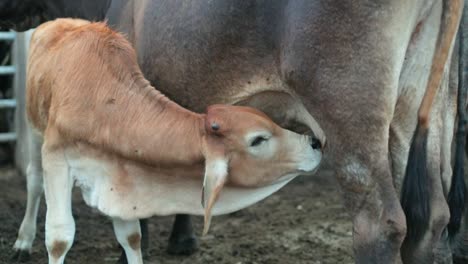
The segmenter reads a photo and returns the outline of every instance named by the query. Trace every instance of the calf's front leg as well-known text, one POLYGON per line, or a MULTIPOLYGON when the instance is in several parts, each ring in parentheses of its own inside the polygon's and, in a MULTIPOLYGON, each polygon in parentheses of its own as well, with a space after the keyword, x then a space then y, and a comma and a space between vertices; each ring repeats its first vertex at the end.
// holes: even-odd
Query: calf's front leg
MULTIPOLYGON (((167 252, 172 255, 189 255, 195 252, 198 248, 197 238, 194 233, 191 220, 191 215, 179 214, 175 216, 175 218, 168 244, 167 252)), ((148 248, 149 244, 148 237, 148 223, 147 219, 140 220, 141 236, 142 251, 145 253, 148 248)), ((120 257, 117 263, 120 264, 124 264, 131 263, 127 261, 125 250, 123 249, 120 257)))
MULTIPOLYGON (((148 239, 148 219, 140 219, 139 222, 140 222, 141 238, 141 249, 143 256, 143 258, 146 258, 148 253, 147 254, 149 240, 148 239)), ((121 255, 118 259, 117 264, 128 264, 125 251, 124 248, 120 247, 121 251, 121 255)))
POLYGON ((126 255, 127 263, 132 264, 142 264, 143 262, 141 250, 141 235, 140 224, 138 220, 132 220, 128 221, 117 218, 113 218, 113 225, 115 234, 118 241, 124 250, 126 255))

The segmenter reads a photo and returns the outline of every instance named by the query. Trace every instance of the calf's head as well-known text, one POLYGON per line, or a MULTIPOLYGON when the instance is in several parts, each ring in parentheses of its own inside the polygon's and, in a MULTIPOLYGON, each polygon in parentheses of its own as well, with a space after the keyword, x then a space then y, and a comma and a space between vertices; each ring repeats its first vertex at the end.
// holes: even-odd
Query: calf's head
POLYGON ((322 158, 321 142, 313 137, 298 134, 280 127, 272 121, 263 113, 252 108, 239 106, 213 105, 208 108, 205 118, 205 124, 206 136, 204 140, 205 171, 202 202, 205 210, 205 224, 204 233, 208 232, 211 216, 211 210, 223 188, 224 184, 248 188, 254 188, 277 183, 289 179, 300 174, 312 174, 318 167, 322 158))

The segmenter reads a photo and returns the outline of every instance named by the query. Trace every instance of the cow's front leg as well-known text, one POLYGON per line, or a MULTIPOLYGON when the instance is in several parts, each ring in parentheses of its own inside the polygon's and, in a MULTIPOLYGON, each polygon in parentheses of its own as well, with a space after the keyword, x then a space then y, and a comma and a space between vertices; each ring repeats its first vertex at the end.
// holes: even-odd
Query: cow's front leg
POLYGON ((183 214, 176 215, 168 245, 167 252, 174 255, 189 255, 195 252, 198 248, 197 239, 193 231, 191 216, 183 214))
POLYGON ((56 150, 49 152, 45 146, 42 151, 43 155, 44 181, 45 198, 47 206, 45 233, 46 248, 48 252, 49 264, 62 264, 68 251, 71 247, 74 239, 75 231, 75 223, 72 214, 71 204, 73 180, 68 167, 64 153, 56 150))
POLYGON ((122 247, 124 249, 127 261, 130 264, 142 264, 143 262, 141 250, 141 235, 140 224, 138 220, 132 220, 128 221, 117 218, 113 218, 113 225, 115 234, 117 239, 119 243, 122 247))
POLYGON ((406 224, 405 217, 392 183, 390 172, 385 163, 378 167, 372 166, 366 166, 367 164, 352 161, 338 171, 338 178, 345 192, 345 201, 346 205, 353 217, 353 243, 356 263, 401 263, 401 258, 399 252, 401 245, 406 233, 406 224))

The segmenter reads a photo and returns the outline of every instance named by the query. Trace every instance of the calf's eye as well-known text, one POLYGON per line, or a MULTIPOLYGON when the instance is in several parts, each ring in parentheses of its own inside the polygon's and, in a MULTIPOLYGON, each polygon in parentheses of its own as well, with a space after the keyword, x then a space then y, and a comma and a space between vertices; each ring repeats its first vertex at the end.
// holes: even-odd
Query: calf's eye
POLYGON ((267 140, 268 139, 262 136, 257 136, 257 138, 256 136, 252 142, 251 142, 250 146, 253 147, 254 147, 258 146, 267 140))

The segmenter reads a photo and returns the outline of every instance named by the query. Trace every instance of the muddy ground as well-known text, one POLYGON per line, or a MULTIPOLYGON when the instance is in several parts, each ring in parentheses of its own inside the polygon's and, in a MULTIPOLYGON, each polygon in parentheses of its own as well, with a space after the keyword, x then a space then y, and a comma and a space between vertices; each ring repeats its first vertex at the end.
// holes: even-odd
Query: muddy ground
MULTIPOLYGON (((351 223, 343 207, 338 185, 329 171, 323 171, 314 177, 296 179, 275 194, 253 206, 230 215, 215 217, 208 235, 200 240, 200 249, 190 257, 179 257, 168 255, 165 251, 173 217, 155 217, 149 220, 150 238, 149 256, 145 263, 158 263, 165 264, 186 263, 194 264, 198 263, 241 264, 267 263, 296 264, 304 263, 319 264, 343 264, 352 263, 351 239, 351 223)), ((66 263, 115 263, 120 253, 109 219, 93 211, 83 203, 78 189, 75 189, 73 212, 76 222, 76 233, 74 245, 67 256, 66 263)), ((24 177, 18 175, 10 168, 2 168, 0 174, 0 263, 13 263, 8 259, 25 209, 26 193, 26 182, 24 177)), ((28 263, 47 263, 47 255, 44 243, 44 227, 45 205, 42 200, 38 223, 38 232, 34 245, 31 259, 28 263)), ((202 232, 202 217, 196 217, 195 224, 197 235, 202 232)))

